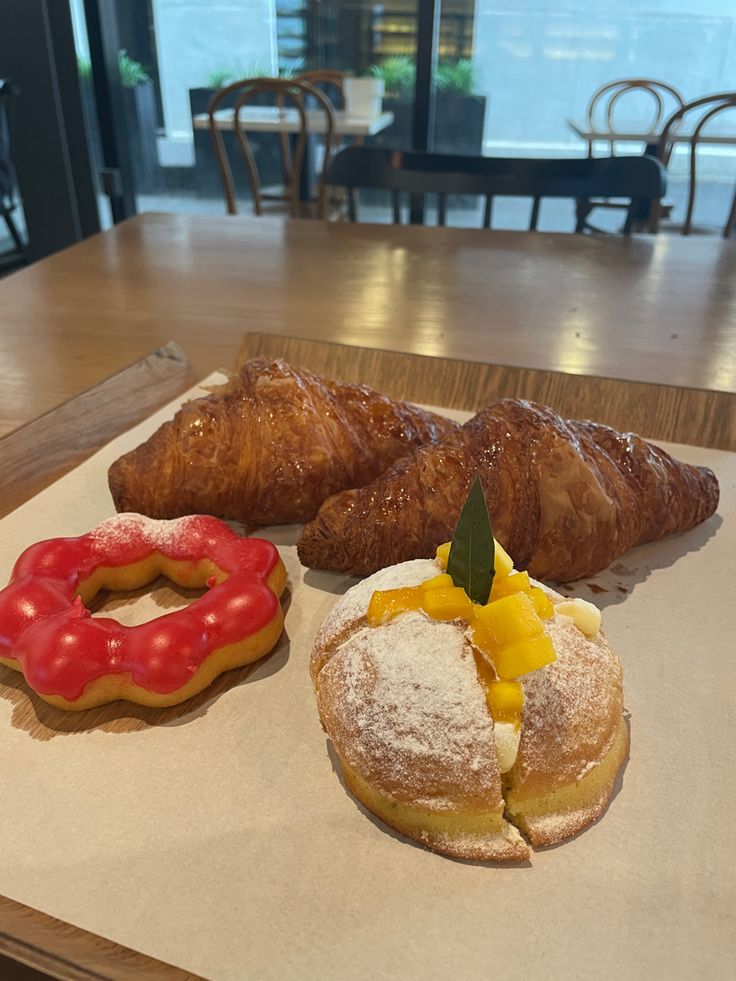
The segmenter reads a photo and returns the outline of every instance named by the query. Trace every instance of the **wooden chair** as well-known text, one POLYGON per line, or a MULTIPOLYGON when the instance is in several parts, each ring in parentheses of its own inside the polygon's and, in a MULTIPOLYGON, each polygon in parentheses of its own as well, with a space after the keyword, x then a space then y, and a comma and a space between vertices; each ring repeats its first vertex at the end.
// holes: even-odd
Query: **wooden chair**
MULTIPOLYGON (((642 137, 660 133, 665 114, 671 112, 671 108, 666 110, 666 103, 674 104, 675 108, 680 109, 685 103, 683 97, 675 88, 666 83, 654 79, 636 78, 629 78, 611 81, 600 87, 594 94, 589 103, 587 110, 587 126, 589 131, 599 131, 606 134, 600 138, 609 144, 609 155, 615 155, 617 139, 616 135, 615 112, 618 105, 620 111, 621 104, 637 94, 646 93, 654 103, 654 115, 645 127, 641 128, 642 137)), ((591 139, 588 143, 588 155, 593 157, 594 143, 599 141, 591 139)), ((631 128, 625 132, 632 133, 631 128)), ((652 153, 656 147, 652 146, 652 153)))
MULTIPOLYGON (((654 113, 642 127, 637 127, 646 143, 645 153, 655 157, 657 145, 651 142, 651 134, 659 134, 667 113, 684 105, 684 99, 677 89, 667 83, 655 79, 637 78, 627 78, 608 82, 595 92, 587 107, 587 127, 589 131, 597 131, 603 134, 599 139, 588 139, 588 157, 594 156, 594 144, 607 141, 609 156, 615 155, 617 143, 616 114, 628 100, 629 106, 638 95, 646 94, 653 104, 654 113)), ((583 219, 587 228, 595 230, 586 220, 592 211, 599 208, 619 210, 626 205, 605 199, 587 201, 579 210, 578 217, 583 219)), ((639 224, 645 224, 650 215, 643 211, 639 216, 639 224)), ((660 203, 659 211, 669 213, 672 205, 660 203)), ((632 133, 631 125, 627 124, 626 133, 632 133)))
POLYGON ((344 83, 345 73, 337 70, 323 69, 316 69, 300 72, 293 80, 305 82, 323 91, 331 101, 335 109, 344 109, 344 83))
POLYGON ((253 196, 253 204, 256 215, 262 215, 264 199, 288 203, 292 217, 299 217, 301 213, 302 197, 300 190, 308 136, 307 108, 306 101, 308 96, 325 116, 325 155, 319 177, 318 214, 323 218, 325 213, 325 168, 329 162, 335 129, 335 117, 332 103, 322 91, 305 80, 258 77, 235 82, 220 90, 211 98, 207 108, 208 117, 229 214, 237 214, 237 207, 232 172, 223 141, 218 109, 234 93, 238 93, 233 109, 236 140, 244 160, 253 196), (276 107, 281 111, 290 105, 298 114, 299 128, 295 138, 293 155, 288 138, 282 141, 284 176, 284 189, 278 192, 264 192, 252 147, 247 135, 247 125, 241 117, 242 110, 262 94, 273 94, 276 107))
MULTIPOLYGON (((344 111, 346 106, 344 91, 344 85, 345 73, 339 70, 325 69, 315 69, 302 72, 295 76, 298 81, 304 81, 320 89, 331 101, 335 110, 344 111)), ((327 212, 319 217, 327 217, 339 215, 343 202, 339 196, 333 195, 323 202, 327 212)), ((330 149, 333 154, 338 152, 347 145, 344 139, 336 137, 330 149)), ((325 157, 320 168, 321 172, 324 172, 324 166, 328 150, 325 144, 324 151, 325 157)), ((362 143, 363 137, 353 138, 353 141, 362 143)), ((286 154, 282 142, 282 155, 286 154)))
MULTIPOLYGON (((688 198, 685 221, 680 230, 681 234, 688 236, 691 232, 697 182, 697 149, 705 127, 711 120, 722 112, 736 108, 736 92, 726 92, 704 96, 681 106, 666 122, 660 137, 657 152, 658 157, 666 168, 669 164, 674 147, 673 135, 687 117, 694 121, 691 135, 688 140, 689 148, 689 175, 688 198)), ((736 221, 736 192, 730 210, 722 231, 723 237, 729 237, 733 232, 736 221)), ((655 233, 659 228, 660 210, 655 203, 652 208, 651 229, 655 233)))
MULTIPOLYGON (((593 197, 623 197, 631 201, 623 230, 627 235, 631 230, 634 217, 642 203, 661 197, 665 188, 664 170, 659 162, 649 157, 628 157, 556 159, 501 158, 410 152, 371 147, 349 147, 334 157, 327 168, 326 183, 347 188, 349 220, 356 221, 358 212, 356 191, 360 189, 383 189, 391 192, 394 223, 401 223, 401 193, 418 196, 434 193, 438 200, 438 225, 445 225, 448 194, 482 196, 485 200, 482 227, 491 228, 493 198, 500 196, 520 196, 533 198, 528 230, 537 230, 540 200, 545 197, 568 198, 583 202, 593 197)), ((575 232, 584 231, 584 222, 578 217, 575 232)))

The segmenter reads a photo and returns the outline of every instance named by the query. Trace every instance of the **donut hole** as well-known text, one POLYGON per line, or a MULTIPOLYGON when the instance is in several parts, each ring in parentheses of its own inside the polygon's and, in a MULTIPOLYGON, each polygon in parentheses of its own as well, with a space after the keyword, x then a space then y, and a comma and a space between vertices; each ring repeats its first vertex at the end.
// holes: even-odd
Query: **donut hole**
POLYGON ((105 617, 114 619, 126 626, 136 626, 150 621, 162 615, 188 606, 206 592, 206 587, 198 589, 179 586, 164 576, 159 576, 146 586, 133 590, 122 591, 100 590, 88 606, 93 617, 105 617))
POLYGON ((197 562, 177 562, 162 556, 154 555, 138 563, 119 568, 101 567, 88 579, 79 585, 77 592, 93 616, 113 618, 126 626, 134 626, 148 622, 166 613, 186 607, 206 592, 208 580, 220 581, 227 576, 208 559, 197 562))

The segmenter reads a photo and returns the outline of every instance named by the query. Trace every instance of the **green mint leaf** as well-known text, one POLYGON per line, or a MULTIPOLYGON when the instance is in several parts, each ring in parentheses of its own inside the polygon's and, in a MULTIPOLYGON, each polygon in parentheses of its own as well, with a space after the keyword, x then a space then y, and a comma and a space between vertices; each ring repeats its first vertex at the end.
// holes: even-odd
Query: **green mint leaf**
POLYGON ((476 476, 458 520, 451 544, 446 571, 451 577, 455 586, 463 587, 472 601, 481 605, 487 602, 490 594, 494 573, 495 547, 490 519, 480 479, 476 476))

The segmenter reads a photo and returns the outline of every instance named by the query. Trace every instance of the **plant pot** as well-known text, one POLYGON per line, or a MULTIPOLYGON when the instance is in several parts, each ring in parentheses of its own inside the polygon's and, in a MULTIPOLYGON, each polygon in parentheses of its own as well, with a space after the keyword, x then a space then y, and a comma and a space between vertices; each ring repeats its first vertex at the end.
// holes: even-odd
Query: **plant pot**
POLYGON ((136 191, 146 193, 161 190, 163 183, 157 151, 157 128, 155 94, 152 85, 142 83, 131 87, 123 87, 123 100, 126 128, 129 135, 136 191))
POLYGON ((480 96, 439 93, 436 100, 436 109, 434 151, 438 152, 471 155, 481 155, 484 135, 484 123, 486 111, 486 96, 480 96))
POLYGON ((343 82, 343 88, 346 113, 357 118, 374 118, 381 114, 385 87, 383 79, 375 78, 358 78, 346 77, 343 82))
MULTIPOLYGON (((485 96, 474 96, 437 93, 435 107, 434 151, 439 152, 472 155, 481 155, 484 135, 484 124, 487 100, 485 96)), ((394 118, 392 125, 370 139, 372 145, 408 150, 411 144, 413 100, 408 97, 386 96, 383 101, 383 110, 393 112, 394 118)))

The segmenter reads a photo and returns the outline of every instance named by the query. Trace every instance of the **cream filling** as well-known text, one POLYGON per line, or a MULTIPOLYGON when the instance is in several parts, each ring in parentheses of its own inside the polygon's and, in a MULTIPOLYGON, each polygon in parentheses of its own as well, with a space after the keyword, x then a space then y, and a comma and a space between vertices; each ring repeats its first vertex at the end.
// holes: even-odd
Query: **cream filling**
POLYGON ((494 735, 499 769, 502 774, 510 770, 515 763, 520 743, 521 727, 510 722, 498 722, 494 721, 494 735))
POLYGON ((587 637, 593 638, 600 632, 601 620, 601 612, 595 605, 580 598, 566 599, 554 605, 555 614, 559 614, 569 617, 583 634, 587 637))

